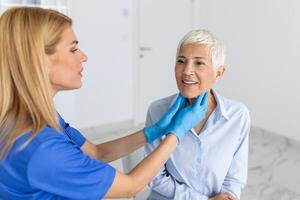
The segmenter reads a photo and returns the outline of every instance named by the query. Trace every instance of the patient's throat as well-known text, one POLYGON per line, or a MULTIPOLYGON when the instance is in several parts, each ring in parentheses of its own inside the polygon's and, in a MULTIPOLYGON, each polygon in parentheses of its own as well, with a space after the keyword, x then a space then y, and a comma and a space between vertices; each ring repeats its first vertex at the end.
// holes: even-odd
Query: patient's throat
MULTIPOLYGON (((204 126, 211 114, 213 112, 217 105, 217 103, 213 94, 212 93, 212 92, 209 93, 208 102, 208 106, 207 111, 205 117, 199 124, 194 127, 194 129, 198 136, 199 135, 200 135, 202 131, 203 126, 204 126)), ((196 100, 194 99, 189 99, 187 102, 189 105, 193 103, 196 100)))

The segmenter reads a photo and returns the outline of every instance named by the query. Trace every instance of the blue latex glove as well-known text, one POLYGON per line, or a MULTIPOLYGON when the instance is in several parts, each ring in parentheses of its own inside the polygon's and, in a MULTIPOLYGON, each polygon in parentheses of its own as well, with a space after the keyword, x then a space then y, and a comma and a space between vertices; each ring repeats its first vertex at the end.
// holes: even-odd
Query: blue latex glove
POLYGON ((158 122, 151 126, 147 127, 144 128, 144 133, 146 137, 146 139, 148 143, 152 143, 154 140, 163 135, 166 134, 165 130, 170 124, 172 120, 172 119, 178 110, 180 110, 180 108, 183 108, 185 101, 185 99, 180 92, 176 100, 166 113, 164 114, 158 122))
POLYGON ((170 125, 166 130, 168 134, 173 134, 177 137, 179 142, 181 142, 187 132, 194 127, 199 123, 205 118, 205 114, 207 110, 208 93, 207 92, 198 96, 195 102, 187 107, 179 111, 176 115, 172 121, 170 125))

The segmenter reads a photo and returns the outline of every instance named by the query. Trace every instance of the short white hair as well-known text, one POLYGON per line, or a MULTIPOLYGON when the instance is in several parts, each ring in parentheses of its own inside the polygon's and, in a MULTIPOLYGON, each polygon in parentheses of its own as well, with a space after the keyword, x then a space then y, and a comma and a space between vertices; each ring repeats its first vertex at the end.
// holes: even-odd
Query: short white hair
POLYGON ((189 44, 197 43, 198 44, 202 44, 206 46, 207 49, 208 47, 209 54, 212 60, 213 67, 215 70, 221 66, 225 66, 225 49, 221 42, 216 38, 208 31, 203 29, 199 29, 201 30, 193 30, 189 32, 183 37, 179 43, 177 50, 176 59, 178 56, 179 52, 182 45, 189 44))

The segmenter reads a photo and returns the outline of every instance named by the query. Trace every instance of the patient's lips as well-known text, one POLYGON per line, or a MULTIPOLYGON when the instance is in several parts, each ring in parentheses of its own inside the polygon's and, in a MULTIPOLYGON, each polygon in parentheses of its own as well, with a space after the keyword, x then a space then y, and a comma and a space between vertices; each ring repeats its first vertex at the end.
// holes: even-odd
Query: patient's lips
POLYGON ((187 79, 183 80, 182 81, 183 85, 189 87, 189 86, 193 86, 199 83, 197 81, 189 80, 185 80, 187 79))
POLYGON ((81 68, 81 70, 77 73, 82 77, 83 68, 81 68))
POLYGON ((179 84, 180 90, 185 97, 188 98, 188 99, 197 97, 199 94, 199 88, 200 82, 193 80, 195 79, 189 78, 182 78, 179 84))

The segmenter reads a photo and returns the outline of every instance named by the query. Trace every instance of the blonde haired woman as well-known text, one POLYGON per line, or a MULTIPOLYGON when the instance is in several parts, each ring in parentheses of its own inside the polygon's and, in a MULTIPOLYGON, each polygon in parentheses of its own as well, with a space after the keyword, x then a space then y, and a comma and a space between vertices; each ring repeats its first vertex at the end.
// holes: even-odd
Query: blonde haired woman
POLYGON ((129 197, 134 195, 146 185, 155 175, 188 131, 203 119, 206 111, 207 99, 207 93, 199 95, 195 103, 185 108, 185 98, 179 93, 175 102, 157 123, 142 130, 120 139, 96 145, 85 139, 79 131, 69 126, 57 112, 54 106, 53 97, 58 91, 80 88, 83 64, 88 58, 78 47, 78 42, 72 27, 72 19, 56 11, 39 8, 11 8, 3 13, 0 19, 0 148, 1 152, 0 175, 0 199, 97 199, 105 197, 129 197), (147 142, 150 143, 158 137, 167 134, 165 139, 158 148, 127 174, 122 174, 106 163, 119 158, 142 146, 147 142))

